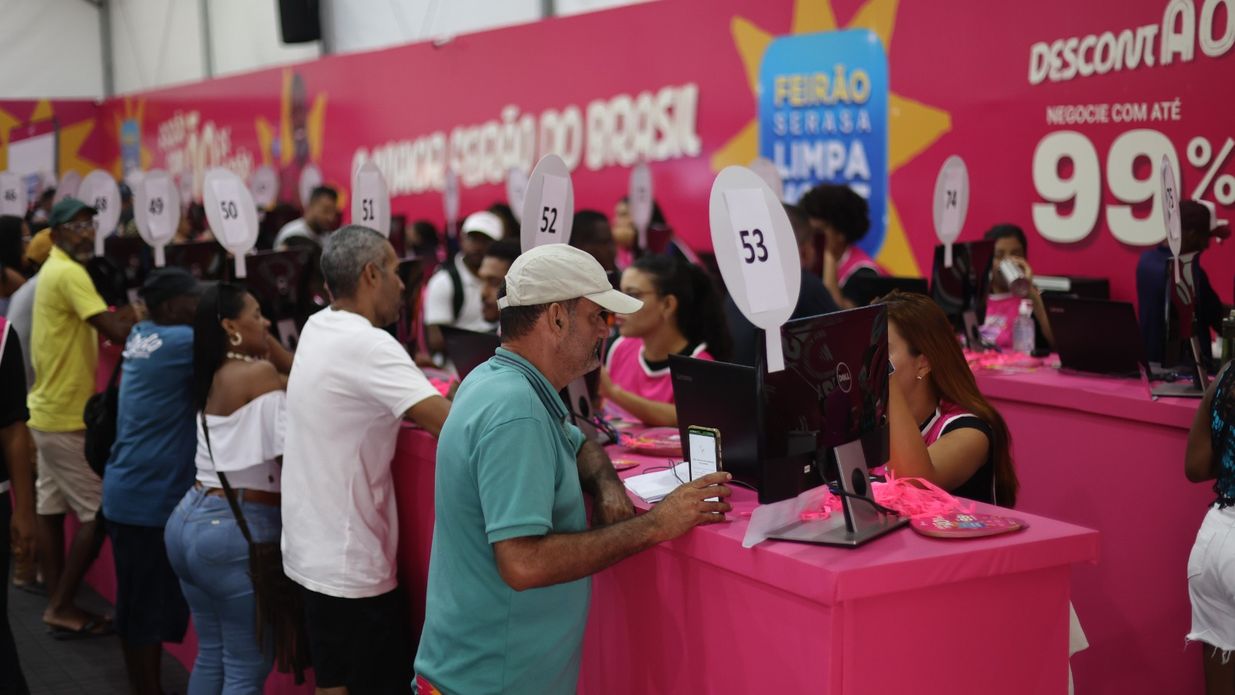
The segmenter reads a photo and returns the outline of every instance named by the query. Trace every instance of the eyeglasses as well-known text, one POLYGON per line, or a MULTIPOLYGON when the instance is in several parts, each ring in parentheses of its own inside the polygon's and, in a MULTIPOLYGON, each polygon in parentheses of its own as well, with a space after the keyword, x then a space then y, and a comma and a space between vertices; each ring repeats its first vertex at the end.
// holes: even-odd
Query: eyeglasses
POLYGON ((616 316, 613 312, 606 310, 602 310, 598 312, 597 317, 604 325, 612 327, 616 321, 616 316))
POLYGON ((62 227, 73 232, 83 232, 87 230, 93 230, 97 231, 98 225, 96 221, 92 220, 84 220, 80 221, 62 224, 62 227))

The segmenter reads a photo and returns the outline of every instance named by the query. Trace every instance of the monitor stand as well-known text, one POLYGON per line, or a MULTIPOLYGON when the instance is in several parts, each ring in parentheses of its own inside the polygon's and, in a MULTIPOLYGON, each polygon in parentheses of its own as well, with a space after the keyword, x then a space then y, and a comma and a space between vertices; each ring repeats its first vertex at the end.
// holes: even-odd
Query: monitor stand
POLYGON ((1151 389, 1151 396, 1158 397, 1202 398, 1208 385, 1208 379, 1203 362, 1201 358, 1200 340, 1198 336, 1194 335, 1190 339, 1190 343, 1193 360, 1193 379, 1191 383, 1179 382, 1161 384, 1151 389))
POLYGON ((808 543, 856 547, 907 524, 908 518, 887 514, 874 505, 863 446, 860 440, 841 445, 835 449, 841 489, 847 494, 841 496, 843 514, 835 515, 823 520, 797 521, 768 534, 768 538, 808 543))

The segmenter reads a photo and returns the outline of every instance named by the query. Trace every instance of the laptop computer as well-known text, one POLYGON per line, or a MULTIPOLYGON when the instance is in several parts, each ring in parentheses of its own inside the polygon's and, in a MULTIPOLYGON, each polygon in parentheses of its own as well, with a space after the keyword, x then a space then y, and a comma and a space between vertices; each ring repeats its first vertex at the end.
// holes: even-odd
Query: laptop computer
POLYGON ((759 489, 761 482, 758 400, 755 368, 670 354, 669 360, 680 437, 683 442, 689 441, 687 429, 693 425, 719 430, 722 467, 739 482, 759 489))
POLYGON ((1043 299, 1053 332, 1062 370, 1082 373, 1125 378, 1142 378, 1142 368, 1147 366, 1142 339, 1134 308, 1130 302, 1074 297, 1044 297, 1043 299))
POLYGON ((924 278, 871 276, 867 275, 857 274, 849 279, 846 285, 846 294, 852 298, 856 306, 867 306, 877 299, 886 295, 895 290, 908 293, 915 293, 929 296, 929 290, 928 281, 924 278))
POLYGON ((460 379, 464 379, 470 372, 493 356, 500 343, 499 335, 471 331, 444 325, 440 327, 446 346, 446 353, 454 365, 460 379))

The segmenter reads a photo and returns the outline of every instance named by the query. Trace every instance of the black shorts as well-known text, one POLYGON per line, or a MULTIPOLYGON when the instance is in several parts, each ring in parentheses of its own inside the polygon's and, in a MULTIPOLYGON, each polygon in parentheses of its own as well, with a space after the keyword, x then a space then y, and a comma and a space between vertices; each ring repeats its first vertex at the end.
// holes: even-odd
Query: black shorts
POLYGON ((169 642, 180 643, 183 639, 188 625, 189 609, 180 587, 179 581, 169 562, 165 545, 163 528, 139 526, 107 521, 106 526, 112 543, 117 585, 115 627, 119 636, 131 646, 141 646, 169 642))
POLYGON ((398 588, 391 592, 371 598, 349 599, 328 596, 304 589, 305 616, 317 688, 347 687, 350 695, 372 695, 405 694, 410 692, 414 661, 409 631, 409 608, 402 589, 398 588))

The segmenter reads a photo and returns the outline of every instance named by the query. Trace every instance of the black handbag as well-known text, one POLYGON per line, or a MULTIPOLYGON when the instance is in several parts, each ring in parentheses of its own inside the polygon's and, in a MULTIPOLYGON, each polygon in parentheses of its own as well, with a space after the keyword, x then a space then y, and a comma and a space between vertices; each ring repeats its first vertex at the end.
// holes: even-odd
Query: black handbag
POLYGON ((214 461, 204 410, 201 413, 201 423, 210 458, 241 532, 249 547, 249 575, 254 587, 256 603, 256 628, 258 643, 265 649, 273 649, 277 671, 293 674, 296 685, 305 683, 305 671, 311 667, 311 658, 305 621, 302 589, 284 574, 279 542, 254 542, 236 494, 224 473, 218 471, 214 461))
POLYGON ((117 362, 110 377, 106 388, 101 392, 93 395, 87 400, 83 413, 85 428, 85 457, 92 470, 102 479, 103 474, 117 435, 118 400, 119 388, 117 384, 123 362, 122 357, 117 362))

